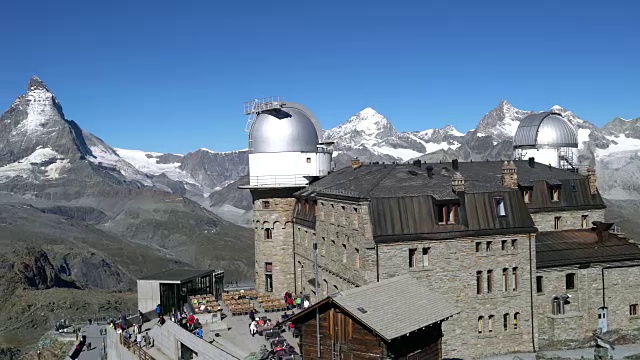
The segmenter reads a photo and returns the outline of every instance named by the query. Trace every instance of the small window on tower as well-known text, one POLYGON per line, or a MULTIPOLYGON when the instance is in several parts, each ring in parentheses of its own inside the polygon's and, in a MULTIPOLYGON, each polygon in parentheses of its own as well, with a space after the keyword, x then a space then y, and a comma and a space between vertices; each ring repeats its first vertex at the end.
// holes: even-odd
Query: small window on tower
POLYGON ((589 215, 582 215, 581 218, 581 226, 582 228, 586 228, 590 227, 589 224, 589 215))
POLYGON ((311 163, 311 158, 309 157, 306 158, 306 163, 311 163))
POLYGON ((262 208, 265 209, 270 209, 270 201, 262 201, 262 208))
POLYGON ((268 228, 264 229, 264 239, 267 240, 271 240, 272 238, 272 230, 273 229, 268 228))

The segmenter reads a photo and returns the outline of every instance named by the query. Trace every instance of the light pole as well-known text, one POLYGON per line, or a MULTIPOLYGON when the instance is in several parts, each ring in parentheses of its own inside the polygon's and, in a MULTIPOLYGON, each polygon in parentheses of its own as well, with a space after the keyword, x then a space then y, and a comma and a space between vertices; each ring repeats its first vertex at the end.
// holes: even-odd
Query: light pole
MULTIPOLYGON (((318 247, 317 240, 314 236, 313 245, 313 251, 314 271, 314 275, 315 285, 314 283, 316 298, 316 304, 318 301, 319 295, 319 291, 318 286, 319 288, 318 277, 318 261, 317 257, 318 247)), ((321 356, 321 352, 320 343, 321 345, 320 336, 319 313, 319 309, 316 305, 316 326, 317 348, 317 355, 319 359, 321 356)))

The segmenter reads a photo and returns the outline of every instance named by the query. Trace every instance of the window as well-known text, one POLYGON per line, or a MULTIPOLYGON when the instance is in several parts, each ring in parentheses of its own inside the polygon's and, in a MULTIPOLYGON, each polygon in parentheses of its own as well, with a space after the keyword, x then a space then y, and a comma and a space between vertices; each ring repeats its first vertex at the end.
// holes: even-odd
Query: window
POLYGON ((588 228, 589 226, 589 215, 582 215, 581 218, 581 227, 584 228, 588 228))
POLYGON ((631 304, 629 307, 629 315, 632 316, 637 316, 638 314, 638 304, 631 304))
POLYGON ((497 216, 501 217, 506 215, 505 201, 503 197, 496 197, 495 199, 494 197, 494 202, 497 216))
POLYGON ((343 250, 343 263, 346 263, 347 261, 347 246, 346 244, 342 244, 343 250))
POLYGON ((477 290, 477 294, 483 294, 483 272, 481 271, 477 271, 476 276, 476 282, 477 290))
POLYGON ((505 313, 503 316, 503 327, 504 331, 507 331, 509 327, 510 319, 510 315, 509 313, 505 313))
POLYGON ((422 250, 422 261, 423 267, 425 267, 429 266, 430 262, 430 247, 423 247, 422 250))
POLYGON ((530 189, 525 189, 524 191, 523 189, 523 194, 524 202, 528 204, 529 202, 530 204, 532 199, 532 195, 533 191, 530 189))
POLYGON ((488 252, 492 251, 492 241, 487 241, 486 244, 486 251, 488 252))
POLYGON ((512 239, 511 242, 511 250, 517 250, 518 244, 518 239, 512 239))
POLYGON ((554 217, 554 228, 555 230, 559 230, 560 228, 560 223, 561 217, 557 216, 559 217, 554 217))
POLYGON ((517 291, 518 289, 518 267, 514 267, 512 270, 513 282, 513 291, 517 291))
POLYGON ((270 209, 270 201, 262 201, 262 208, 265 209, 270 209))
POLYGON ((417 249, 409 249, 409 268, 412 269, 416 267, 417 259, 416 260, 417 253, 417 249))
POLYGON ((306 158, 306 163, 311 163, 311 158, 309 157, 306 158))
POLYGON ((513 320, 514 330, 517 330, 518 328, 518 324, 520 316, 520 314, 519 312, 515 312, 514 315, 513 320))
POLYGON ((360 255, 359 250, 358 248, 354 248, 354 249, 356 256, 355 262, 356 268, 360 268, 360 255))
POLYGON ((273 290, 273 279, 272 274, 265 274, 265 292, 272 292, 273 290))
POLYGON ((543 276, 536 276, 536 292, 539 293, 543 293, 543 276))
POLYGON ((552 188, 551 191, 551 201, 556 202, 560 200, 560 189, 558 188, 552 188))
POLYGON ((487 291, 488 293, 492 293, 493 289, 493 270, 487 270, 487 291))
POLYGON ((488 331, 490 334, 493 330, 494 319, 494 315, 489 315, 488 320, 488 331))
POLYGON ((503 251, 507 250, 507 240, 502 240, 501 243, 501 250, 503 251))
POLYGON ((438 223, 443 225, 452 224, 456 224, 458 216, 458 205, 452 204, 448 204, 444 205, 437 205, 437 211, 438 223))
POLYGON ((478 319, 478 334, 482 334, 484 330, 484 318, 483 316, 479 316, 478 319))
POLYGON ((570 274, 566 274, 566 289, 569 290, 570 290, 575 288, 575 273, 568 273, 570 274))
POLYGON ((508 276, 508 270, 507 268, 503 268, 502 270, 503 288, 503 292, 507 292, 508 290, 509 283, 508 276))
POLYGON ((482 242, 476 242, 475 245, 476 252, 480 252, 482 246, 482 242))
POLYGON ((271 240, 272 238, 272 230, 273 229, 268 228, 264 229, 264 239, 267 240, 271 240))
POLYGON ((272 271, 272 263, 270 262, 265 262, 265 272, 267 273, 271 273, 272 271))

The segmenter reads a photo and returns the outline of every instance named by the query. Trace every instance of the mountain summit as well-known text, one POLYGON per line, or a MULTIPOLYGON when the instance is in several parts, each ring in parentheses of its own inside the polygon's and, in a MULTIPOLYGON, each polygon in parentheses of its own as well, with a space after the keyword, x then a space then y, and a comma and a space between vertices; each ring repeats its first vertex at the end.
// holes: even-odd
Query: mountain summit
POLYGON ((45 149, 48 154, 56 158, 77 159, 92 155, 81 130, 76 123, 66 118, 59 102, 43 81, 34 76, 29 82, 26 93, 18 97, 7 111, 0 116, 0 166, 15 162, 28 157, 38 151, 42 154, 45 149))

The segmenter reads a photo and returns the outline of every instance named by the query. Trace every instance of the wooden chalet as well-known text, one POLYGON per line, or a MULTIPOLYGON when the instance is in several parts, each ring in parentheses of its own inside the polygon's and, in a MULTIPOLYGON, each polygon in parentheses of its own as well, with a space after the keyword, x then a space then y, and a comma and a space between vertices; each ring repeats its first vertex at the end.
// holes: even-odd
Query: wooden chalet
POLYGON ((423 282, 407 274, 364 286, 336 293, 293 316, 291 320, 301 331, 299 348, 303 359, 402 359, 421 360, 442 359, 441 341, 442 337, 441 323, 459 312, 451 302, 439 295, 433 293, 423 282), (320 350, 318 346, 316 316, 319 316, 320 350))

